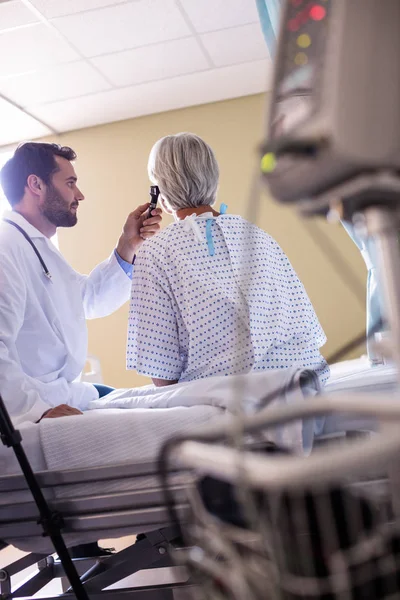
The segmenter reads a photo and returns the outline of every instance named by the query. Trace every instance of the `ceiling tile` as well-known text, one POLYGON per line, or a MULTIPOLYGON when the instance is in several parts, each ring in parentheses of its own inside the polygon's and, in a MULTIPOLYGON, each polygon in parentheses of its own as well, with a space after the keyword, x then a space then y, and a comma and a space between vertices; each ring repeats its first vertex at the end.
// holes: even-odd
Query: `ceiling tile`
POLYGON ((166 78, 207 69, 208 63, 197 41, 193 38, 186 38, 104 56, 92 59, 92 63, 117 86, 122 87, 154 80, 166 78))
POLYGON ((195 28, 197 32, 201 33, 230 27, 234 27, 259 21, 255 0, 179 0, 195 28))
POLYGON ((32 4, 41 12, 41 14, 47 18, 53 18, 85 11, 121 3, 127 0, 31 0, 32 4))
POLYGON ((43 125, 39 123, 34 119, 4 100, 0 98, 0 120, 1 124, 0 131, 0 146, 5 145, 24 140, 37 138, 48 135, 52 132, 43 125))
POLYGON ((51 104, 30 108, 31 112, 59 131, 67 131, 159 112, 263 92, 268 88, 271 75, 272 64, 270 60, 262 60, 183 76, 161 81, 144 84, 51 104))
POLYGON ((257 23, 240 27, 227 29, 208 33, 201 35, 201 39, 212 60, 216 66, 223 66, 242 62, 262 59, 268 57, 268 50, 260 27, 257 23))
POLYGON ((173 0, 137 0, 133 2, 52 20, 52 22, 74 45, 83 55, 90 57, 124 50, 154 43, 175 39, 191 35, 191 32, 173 0))
POLYGON ((61 39, 57 34, 44 24, 40 23, 26 27, 0 33, 0 56, 7 56, 7 60, 0 61, 0 77, 32 71, 51 65, 75 60, 79 58, 78 54, 70 48, 68 44, 61 39))
POLYGON ((8 2, 0 3, 0 31, 29 24, 38 21, 37 17, 19 0, 14 0, 8 2))
POLYGON ((11 77, 0 79, 0 92, 8 98, 22 106, 53 102, 108 89, 112 86, 92 67, 84 61, 64 64, 34 73, 29 73, 11 77))

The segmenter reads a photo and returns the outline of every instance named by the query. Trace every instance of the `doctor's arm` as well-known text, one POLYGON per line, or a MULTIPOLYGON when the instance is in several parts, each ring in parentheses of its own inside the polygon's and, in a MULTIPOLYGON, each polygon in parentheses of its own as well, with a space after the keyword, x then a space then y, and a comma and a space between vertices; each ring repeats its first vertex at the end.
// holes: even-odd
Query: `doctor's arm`
POLYGON ((129 299, 134 260, 137 252, 145 240, 153 236, 160 230, 161 214, 161 209, 153 210, 150 218, 146 219, 149 203, 140 206, 129 215, 125 223, 116 248, 108 259, 99 265, 87 276, 77 275, 81 282, 83 302, 86 318, 96 318, 109 315, 119 308, 129 299))
MULTIPOLYGON (((8 256, 0 256, 0 392, 12 419, 16 426, 24 421, 36 422, 42 418, 46 412, 55 410, 54 399, 57 399, 57 404, 68 404, 71 397, 71 391, 70 386, 65 379, 60 378, 48 383, 44 383, 28 375, 23 371, 18 355, 16 344, 18 334, 24 322, 27 298, 26 283, 17 264, 8 256)), ((68 406, 68 414, 80 414, 79 410, 68 406)), ((60 409, 54 414, 48 416, 62 416, 60 409)))

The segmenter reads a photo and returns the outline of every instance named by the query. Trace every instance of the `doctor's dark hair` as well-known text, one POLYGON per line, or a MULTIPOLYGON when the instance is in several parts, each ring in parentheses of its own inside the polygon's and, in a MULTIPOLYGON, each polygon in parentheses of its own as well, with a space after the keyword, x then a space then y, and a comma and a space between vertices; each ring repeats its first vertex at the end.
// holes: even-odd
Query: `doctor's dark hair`
POLYGON ((30 175, 35 175, 41 179, 46 184, 50 183, 52 175, 59 170, 55 157, 58 156, 70 161, 76 160, 76 153, 69 147, 51 143, 27 142, 20 145, 16 150, 13 156, 4 165, 0 173, 0 182, 5 195, 11 206, 16 205, 23 197, 27 183, 27 180, 30 175))
POLYGON ((199 137, 191 133, 179 133, 175 135, 169 135, 159 140, 152 148, 148 163, 148 172, 150 180, 159 187, 162 196, 174 211, 185 208, 193 208, 212 205, 216 200, 219 178, 219 170, 217 161, 213 151, 209 145, 199 137))

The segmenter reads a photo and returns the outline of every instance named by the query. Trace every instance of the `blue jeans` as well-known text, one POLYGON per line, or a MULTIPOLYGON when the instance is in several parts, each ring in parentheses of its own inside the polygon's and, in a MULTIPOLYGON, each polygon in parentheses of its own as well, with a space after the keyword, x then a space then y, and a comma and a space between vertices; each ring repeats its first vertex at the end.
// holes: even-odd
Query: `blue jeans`
POLYGON ((115 388, 106 385, 100 384, 93 384, 93 385, 97 390, 99 394, 99 398, 106 396, 106 395, 115 390, 115 388))

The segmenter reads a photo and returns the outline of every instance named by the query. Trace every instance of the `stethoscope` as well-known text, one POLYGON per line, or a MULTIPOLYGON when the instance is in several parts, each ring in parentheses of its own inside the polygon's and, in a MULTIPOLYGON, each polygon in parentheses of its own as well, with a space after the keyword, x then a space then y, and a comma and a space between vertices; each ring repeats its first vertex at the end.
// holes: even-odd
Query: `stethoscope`
POLYGON ((4 217, 3 221, 15 227, 26 239, 33 249, 41 265, 45 275, 51 282, 52 277, 40 253, 30 237, 25 231, 24 229, 14 222, 4 217))

